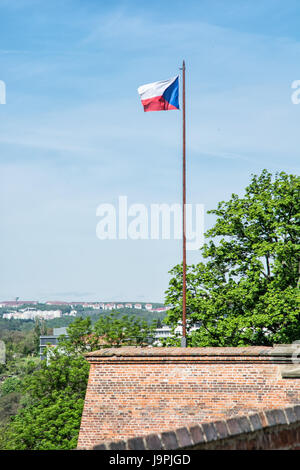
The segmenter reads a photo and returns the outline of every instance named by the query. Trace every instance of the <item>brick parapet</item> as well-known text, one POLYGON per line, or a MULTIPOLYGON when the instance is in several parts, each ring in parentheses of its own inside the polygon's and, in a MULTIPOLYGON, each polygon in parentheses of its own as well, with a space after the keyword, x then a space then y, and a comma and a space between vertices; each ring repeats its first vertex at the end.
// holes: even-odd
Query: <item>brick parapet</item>
MULTIPOLYGON (((220 422, 219 429, 224 428, 222 421, 261 412, 265 409, 281 408, 299 404, 300 394, 299 368, 293 364, 293 355, 295 350, 293 345, 280 345, 272 347, 214 348, 142 348, 128 347, 112 349, 104 349, 85 355, 91 366, 78 443, 78 447, 90 449, 96 444, 109 440, 128 439, 160 432, 167 432, 172 427, 176 428, 196 426, 200 423, 220 422)), ((211 432, 214 427, 208 426, 211 432)))
POLYGON ((300 448, 300 405, 292 407, 269 410, 236 418, 182 427, 178 429, 121 440, 113 441, 107 441, 93 447, 94 450, 199 450, 245 449, 243 450, 274 449, 290 450, 300 448))
POLYGON ((167 348, 163 347, 131 347, 111 348, 103 349, 85 354, 86 359, 92 364, 106 364, 110 363, 119 364, 174 363, 193 363, 197 362, 210 363, 230 362, 265 363, 269 363, 280 364, 284 363, 291 364, 295 350, 295 345, 276 345, 272 347, 251 346, 247 347, 217 347, 185 348, 171 347, 167 348))

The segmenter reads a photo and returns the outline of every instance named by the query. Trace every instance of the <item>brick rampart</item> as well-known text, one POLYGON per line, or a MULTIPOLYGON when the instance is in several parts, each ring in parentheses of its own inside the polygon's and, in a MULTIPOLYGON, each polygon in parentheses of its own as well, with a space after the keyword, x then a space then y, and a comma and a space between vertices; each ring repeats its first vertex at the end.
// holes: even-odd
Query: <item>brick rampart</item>
POLYGON ((237 417, 300 403, 300 379, 299 366, 293 363, 293 346, 286 346, 273 347, 215 348, 142 348, 128 347, 102 350, 87 354, 87 359, 91 365, 87 390, 78 443, 78 448, 90 449, 104 441, 126 439, 166 431, 173 429, 237 417))
POLYGON ((182 427, 176 430, 116 441, 110 441, 94 446, 93 450, 217 450, 300 450, 300 405, 283 409, 276 409, 240 417, 187 427, 182 427))

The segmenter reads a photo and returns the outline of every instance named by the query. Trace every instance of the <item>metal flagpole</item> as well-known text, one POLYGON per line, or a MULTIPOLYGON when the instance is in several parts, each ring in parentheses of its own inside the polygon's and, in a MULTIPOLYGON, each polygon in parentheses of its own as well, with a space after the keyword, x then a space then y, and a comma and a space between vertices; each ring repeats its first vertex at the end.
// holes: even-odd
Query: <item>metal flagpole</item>
POLYGON ((186 206, 186 142, 186 127, 185 104, 185 62, 183 59, 182 70, 182 106, 183 128, 183 186, 182 201, 183 205, 182 210, 182 221, 183 243, 183 285, 182 292, 183 296, 182 305, 182 330, 181 347, 187 347, 186 330, 186 206))

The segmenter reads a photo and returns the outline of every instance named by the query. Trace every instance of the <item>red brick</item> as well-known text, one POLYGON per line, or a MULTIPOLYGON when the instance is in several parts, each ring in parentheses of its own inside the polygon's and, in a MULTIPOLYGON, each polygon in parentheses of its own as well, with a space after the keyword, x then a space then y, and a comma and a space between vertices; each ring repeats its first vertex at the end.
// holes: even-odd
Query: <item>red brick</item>
MULTIPOLYGON (((246 433, 251 421, 251 429, 268 425, 268 421, 262 411, 288 407, 300 402, 300 381, 296 379, 282 379, 280 373, 280 358, 272 357, 272 348, 257 347, 229 348, 125 348, 114 349, 89 354, 87 358, 91 364, 89 379, 77 448, 89 448, 108 440, 114 441, 170 431, 184 427, 193 428, 198 423, 206 423, 258 413, 257 417, 238 423, 237 427, 246 433)), ((280 412, 271 413, 267 416, 277 427, 286 421, 285 415, 280 412)), ((300 407, 295 407, 289 414, 288 420, 299 414, 300 407)))

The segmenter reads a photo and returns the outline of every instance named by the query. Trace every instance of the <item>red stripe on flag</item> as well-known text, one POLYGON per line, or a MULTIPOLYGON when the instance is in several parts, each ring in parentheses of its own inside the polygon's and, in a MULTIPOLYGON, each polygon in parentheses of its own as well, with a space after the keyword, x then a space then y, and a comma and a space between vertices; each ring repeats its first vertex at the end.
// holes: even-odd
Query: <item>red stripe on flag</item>
POLYGON ((152 111, 173 110, 177 110, 177 108, 166 101, 163 96, 156 96, 158 97, 150 98, 145 100, 141 100, 143 105, 144 109, 145 112, 152 111))

